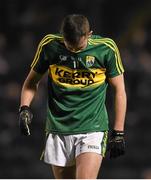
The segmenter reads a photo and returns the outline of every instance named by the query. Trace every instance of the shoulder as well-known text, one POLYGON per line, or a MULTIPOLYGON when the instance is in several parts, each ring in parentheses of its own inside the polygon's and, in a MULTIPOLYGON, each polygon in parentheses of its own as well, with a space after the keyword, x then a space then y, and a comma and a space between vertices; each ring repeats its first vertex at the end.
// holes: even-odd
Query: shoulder
POLYGON ((58 34, 48 34, 46 35, 42 38, 40 42, 40 46, 43 46, 54 41, 59 41, 57 40, 62 41, 63 39, 62 35, 58 34))
POLYGON ((95 45, 103 45, 110 49, 113 49, 111 50, 116 51, 118 49, 116 44, 114 40, 110 38, 106 37, 103 37, 99 35, 92 35, 89 39, 90 43, 94 44, 95 45))

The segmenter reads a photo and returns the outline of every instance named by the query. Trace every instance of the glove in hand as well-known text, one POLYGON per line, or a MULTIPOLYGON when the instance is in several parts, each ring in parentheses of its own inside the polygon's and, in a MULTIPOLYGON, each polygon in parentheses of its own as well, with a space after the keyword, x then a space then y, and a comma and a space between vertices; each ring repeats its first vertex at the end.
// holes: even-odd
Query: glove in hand
POLYGON ((124 133, 123 131, 119 131, 113 130, 111 133, 111 134, 109 138, 108 150, 110 155, 110 159, 115 158, 117 157, 125 154, 125 146, 124 133))
POLYGON ((30 133, 30 129, 29 124, 30 126, 33 116, 33 115, 30 109, 30 107, 26 106, 22 106, 21 108, 20 106, 19 113, 19 125, 21 134, 26 135, 24 136, 28 136, 32 133, 30 133))

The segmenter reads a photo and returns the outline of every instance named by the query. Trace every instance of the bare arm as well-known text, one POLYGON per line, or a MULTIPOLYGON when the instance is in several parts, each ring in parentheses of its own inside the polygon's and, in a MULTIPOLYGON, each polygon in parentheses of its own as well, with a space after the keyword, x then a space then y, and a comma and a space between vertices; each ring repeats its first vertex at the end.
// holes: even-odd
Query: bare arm
POLYGON ((114 127, 113 126, 114 130, 116 130, 123 131, 124 129, 125 117, 126 111, 126 107, 127 101, 125 89, 124 79, 123 75, 120 75, 113 78, 111 78, 110 77, 109 82, 113 87, 115 91, 115 112, 114 127))
POLYGON ((31 70, 28 75, 23 85, 21 93, 21 98, 20 107, 26 105, 26 106, 30 106, 31 103, 33 99, 38 88, 38 86, 39 82, 42 77, 43 76, 39 74, 32 70, 31 70))

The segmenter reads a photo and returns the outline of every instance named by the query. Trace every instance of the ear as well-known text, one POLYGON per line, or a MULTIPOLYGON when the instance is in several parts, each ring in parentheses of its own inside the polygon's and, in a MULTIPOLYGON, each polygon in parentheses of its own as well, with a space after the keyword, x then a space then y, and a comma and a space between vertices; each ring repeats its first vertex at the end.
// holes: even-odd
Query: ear
POLYGON ((88 34, 88 38, 90 38, 92 35, 93 31, 91 30, 88 34))

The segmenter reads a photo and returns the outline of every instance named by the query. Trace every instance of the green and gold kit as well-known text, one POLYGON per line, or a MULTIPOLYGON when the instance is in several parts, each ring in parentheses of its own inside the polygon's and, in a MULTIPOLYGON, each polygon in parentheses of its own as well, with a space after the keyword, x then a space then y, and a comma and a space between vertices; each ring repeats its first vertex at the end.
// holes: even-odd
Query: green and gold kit
POLYGON ((115 43, 112 39, 108 38, 103 38, 97 35, 92 35, 88 40, 87 46, 84 50, 78 51, 74 53, 70 51, 65 47, 62 35, 57 35, 49 34, 43 38, 39 45, 33 61, 31 65, 31 68, 38 73, 43 74, 48 70, 48 104, 46 126, 46 131, 48 132, 62 134, 74 134, 92 132, 103 131, 108 130, 108 117, 106 108, 105 103, 106 92, 107 86, 107 78, 112 78, 119 75, 123 73, 124 71, 120 56, 119 51, 115 43))

